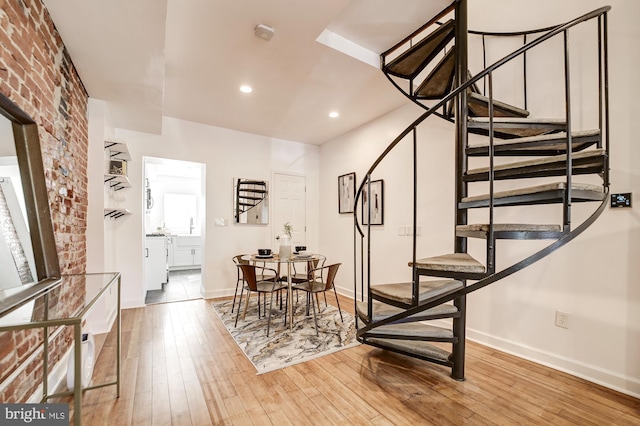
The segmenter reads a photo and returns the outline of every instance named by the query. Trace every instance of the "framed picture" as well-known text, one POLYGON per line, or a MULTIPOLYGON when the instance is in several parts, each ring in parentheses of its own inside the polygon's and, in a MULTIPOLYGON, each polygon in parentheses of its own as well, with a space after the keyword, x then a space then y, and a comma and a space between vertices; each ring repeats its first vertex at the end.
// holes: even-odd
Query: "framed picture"
POLYGON ((234 223, 243 224, 257 224, 264 225, 269 223, 269 183, 265 180, 240 178, 234 178, 233 182, 234 204, 234 223))
POLYGON ((338 195, 339 213, 353 213, 354 209, 355 191, 355 173, 353 172, 338 177, 338 195))
POLYGON ((362 211, 362 223, 365 225, 369 224, 369 217, 371 221, 371 225, 383 225, 384 199, 384 189, 383 180, 370 181, 370 185, 365 185, 362 194, 363 198, 362 211))
POLYGON ((127 162, 124 160, 110 160, 109 165, 109 169, 108 173, 114 175, 127 175, 127 162))

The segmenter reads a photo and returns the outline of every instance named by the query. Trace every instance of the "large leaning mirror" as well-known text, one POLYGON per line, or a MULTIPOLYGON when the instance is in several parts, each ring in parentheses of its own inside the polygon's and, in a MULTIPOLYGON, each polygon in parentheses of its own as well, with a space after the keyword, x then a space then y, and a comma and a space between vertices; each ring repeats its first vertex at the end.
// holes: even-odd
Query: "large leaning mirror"
POLYGON ((49 288, 60 276, 60 272, 50 214, 37 126, 30 117, 3 95, 0 94, 0 287, 0 316, 49 288))
POLYGON ((252 179, 238 178, 234 178, 234 223, 251 224, 268 224, 269 218, 269 194, 268 181, 252 179))

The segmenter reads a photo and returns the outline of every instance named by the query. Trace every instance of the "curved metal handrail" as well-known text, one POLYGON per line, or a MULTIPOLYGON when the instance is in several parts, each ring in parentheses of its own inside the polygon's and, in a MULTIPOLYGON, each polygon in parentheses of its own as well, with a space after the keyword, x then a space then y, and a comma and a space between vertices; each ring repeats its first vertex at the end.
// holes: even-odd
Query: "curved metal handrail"
POLYGON ((357 208, 359 199, 364 187, 368 180, 370 175, 393 148, 410 132, 438 109, 454 98, 460 93, 481 79, 490 74, 498 68, 527 51, 549 39, 579 24, 595 18, 608 12, 612 6, 604 6, 568 22, 554 27, 552 30, 540 37, 528 43, 489 66, 479 73, 454 90, 420 116, 397 137, 393 140, 378 158, 374 162, 365 174, 366 177, 360 185, 354 199, 354 222, 357 232, 364 238, 364 233, 357 217, 357 208))

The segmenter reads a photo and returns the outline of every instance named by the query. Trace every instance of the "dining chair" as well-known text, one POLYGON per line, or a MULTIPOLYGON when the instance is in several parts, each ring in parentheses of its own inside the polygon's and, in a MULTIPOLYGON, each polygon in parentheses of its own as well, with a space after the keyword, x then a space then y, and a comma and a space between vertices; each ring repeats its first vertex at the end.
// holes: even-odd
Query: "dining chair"
MULTIPOLYGON (((326 259, 325 256, 316 255, 308 261, 306 262, 303 273, 297 271, 296 263, 293 263, 292 266, 293 272, 291 280, 293 284, 300 284, 305 282, 309 280, 311 271, 315 269, 323 266, 326 259)), ((316 301, 318 305, 318 309, 320 309, 319 301, 316 293, 316 301)), ((296 290, 296 303, 298 300, 298 293, 296 290)), ((325 305, 326 303, 326 293, 325 295, 325 305)), ((285 275, 284 280, 288 279, 285 275)))
POLYGON ((316 331, 316 335, 319 336, 316 312, 316 305, 313 300, 313 295, 317 295, 319 293, 325 293, 333 288, 341 320, 342 322, 343 319, 334 282, 339 267, 342 263, 337 263, 313 269, 309 272, 309 279, 305 282, 297 284, 292 286, 292 289, 305 291, 307 294, 307 315, 309 310, 309 304, 312 307, 316 331))
MULTIPOLYGON (((235 326, 237 326, 244 290, 248 290, 243 315, 245 319, 250 299, 251 292, 256 292, 259 297, 260 293, 269 294, 271 298, 270 302, 267 327, 267 337, 269 336, 271 315, 273 306, 273 294, 288 287, 286 283, 283 283, 278 280, 270 280, 266 281, 258 279, 257 269, 264 275, 265 272, 272 272, 276 274, 275 270, 270 268, 266 268, 250 264, 240 264, 236 266, 241 270, 244 283, 240 296, 236 318, 235 322, 235 326)), ((260 301, 258 297, 258 315, 260 318, 260 301)), ((287 315, 284 315, 285 319, 285 327, 287 315)), ((285 305, 285 312, 287 307, 285 305)))
POLYGON ((306 270, 303 272, 297 272, 296 267, 296 263, 292 263, 293 270, 292 279, 292 283, 297 284, 304 283, 310 279, 310 272, 315 269, 323 267, 326 259, 324 256, 318 256, 310 259, 306 262, 306 270))
MULTIPOLYGON (((232 306, 232 314, 234 310, 237 294, 238 289, 240 284, 243 280, 242 272, 240 268, 237 268, 237 279, 232 306)), ((236 266, 242 264, 250 264, 248 257, 249 255, 244 254, 240 254, 233 257, 233 261, 236 266)))

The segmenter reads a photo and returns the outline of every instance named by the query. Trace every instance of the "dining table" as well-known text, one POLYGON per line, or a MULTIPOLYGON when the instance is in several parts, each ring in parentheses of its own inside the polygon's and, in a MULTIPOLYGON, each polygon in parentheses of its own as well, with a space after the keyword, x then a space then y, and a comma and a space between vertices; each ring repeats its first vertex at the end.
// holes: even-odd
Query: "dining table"
MULTIPOLYGON (((312 254, 302 255, 294 253, 288 256, 281 256, 278 254, 265 255, 253 254, 250 256, 250 260, 253 264, 260 262, 277 264, 279 265, 286 264, 287 270, 287 284, 288 290, 287 294, 288 300, 288 314, 290 319, 288 328, 293 329, 293 314, 292 275, 293 263, 307 263, 307 272, 313 268, 313 264, 324 260, 326 257, 320 254, 312 254)), ((280 273, 280 269, 278 266, 278 273, 280 273)))

